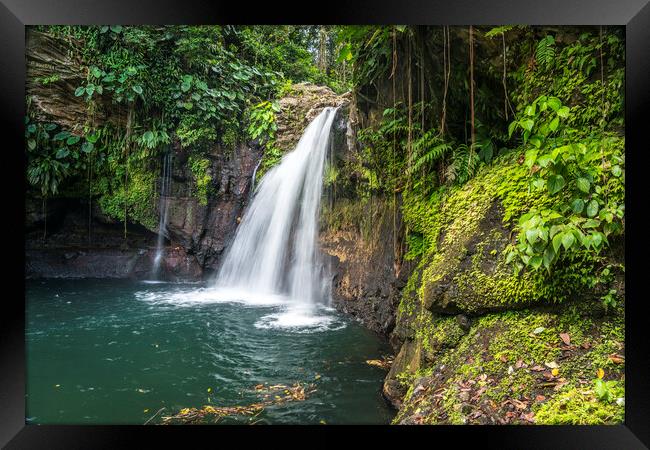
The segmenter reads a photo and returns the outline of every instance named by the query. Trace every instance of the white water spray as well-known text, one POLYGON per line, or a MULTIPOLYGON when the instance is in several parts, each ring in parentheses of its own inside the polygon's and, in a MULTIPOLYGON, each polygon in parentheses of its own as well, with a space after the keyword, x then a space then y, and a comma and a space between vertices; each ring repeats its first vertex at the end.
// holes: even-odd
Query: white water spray
POLYGON ((168 198, 171 185, 172 159, 171 151, 165 154, 163 161, 163 171, 159 203, 159 221, 157 245, 156 252, 152 269, 152 275, 155 280, 159 275, 160 265, 162 258, 164 241, 168 216, 168 198))
POLYGON ((288 296, 294 312, 298 308, 300 315, 282 316, 282 321, 305 318, 317 303, 327 303, 329 299, 329 286, 324 275, 317 242, 318 218, 322 189, 324 164, 328 148, 330 131, 337 109, 329 107, 323 110, 308 126, 294 150, 284 156, 280 164, 271 169, 262 179, 243 217, 217 276, 215 283, 215 288, 241 293, 249 297, 288 296))

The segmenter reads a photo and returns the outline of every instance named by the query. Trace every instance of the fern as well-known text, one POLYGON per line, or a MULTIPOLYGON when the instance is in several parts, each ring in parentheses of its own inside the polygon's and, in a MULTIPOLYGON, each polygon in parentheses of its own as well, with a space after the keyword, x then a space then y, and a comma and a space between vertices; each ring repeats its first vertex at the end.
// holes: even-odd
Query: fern
POLYGON ((410 174, 418 170, 424 166, 439 160, 448 152, 452 149, 451 145, 440 139, 434 130, 430 130, 421 137, 413 142, 413 152, 410 159, 410 166, 407 173, 410 174))
POLYGON ((552 35, 548 35, 541 40, 538 44, 536 49, 535 56, 537 63, 542 67, 546 69, 550 68, 553 64, 555 57, 555 40, 552 35))
POLYGON ((473 177, 480 164, 480 158, 475 151, 471 150, 467 145, 461 144, 453 150, 452 159, 452 163, 448 166, 446 174, 448 181, 459 184, 463 184, 473 177))
POLYGON ((485 37, 490 38, 506 33, 506 32, 511 30, 516 27, 512 25, 506 25, 502 26, 498 26, 491 29, 487 32, 485 33, 485 37))

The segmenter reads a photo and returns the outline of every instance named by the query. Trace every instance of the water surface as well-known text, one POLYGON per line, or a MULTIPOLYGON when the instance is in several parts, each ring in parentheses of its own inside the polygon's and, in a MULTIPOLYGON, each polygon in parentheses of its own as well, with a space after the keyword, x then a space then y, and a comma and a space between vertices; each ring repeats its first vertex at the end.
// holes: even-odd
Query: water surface
MULTIPOLYGON (((31 423, 54 424, 142 424, 163 407, 161 416, 189 407, 246 405, 260 400, 254 386, 260 384, 314 383, 317 390, 305 400, 269 407, 255 419, 259 423, 286 424, 387 424, 393 415, 380 394, 384 371, 366 364, 366 359, 375 359, 388 352, 386 344, 371 332, 329 308, 319 308, 316 315, 303 316, 282 298, 236 299, 237 293, 215 295, 212 290, 196 284, 151 283, 119 280, 33 280, 26 283, 27 417, 31 423)), ((237 423, 248 423, 249 417, 233 418, 237 423)))

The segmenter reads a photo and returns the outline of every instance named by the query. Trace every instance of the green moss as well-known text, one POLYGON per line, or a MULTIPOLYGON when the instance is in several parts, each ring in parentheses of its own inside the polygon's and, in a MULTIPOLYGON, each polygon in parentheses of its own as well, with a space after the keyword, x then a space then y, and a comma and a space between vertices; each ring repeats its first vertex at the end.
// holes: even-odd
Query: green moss
POLYGON ((616 424, 624 422, 624 403, 617 403, 617 399, 624 398, 624 383, 614 382, 609 384, 610 395, 613 397, 609 400, 598 399, 592 387, 577 387, 572 385, 550 400, 542 404, 536 411, 536 423, 541 424, 601 425, 606 424, 616 424))
POLYGON ((104 194, 99 199, 99 205, 103 212, 113 218, 122 221, 124 220, 124 213, 125 201, 127 206, 128 221, 139 223, 151 230, 155 230, 158 224, 158 218, 156 214, 156 210, 155 201, 158 195, 155 189, 156 185, 156 175, 152 172, 141 170, 131 170, 128 179, 128 186, 125 192, 123 184, 119 185, 114 191, 110 191, 107 185, 103 187, 104 194))
POLYGON ((451 348, 455 347, 466 333, 461 327, 455 317, 434 317, 429 311, 423 310, 417 318, 417 328, 415 333, 415 337, 422 345, 425 359, 429 361, 434 361, 438 352, 446 348, 451 348))
MULTIPOLYGON (((621 306, 613 315, 597 318, 590 315, 590 307, 583 302, 577 302, 546 311, 526 310, 490 313, 474 320, 467 334, 454 334, 453 317, 440 318, 419 316, 419 320, 426 328, 416 330, 414 345, 421 345, 424 353, 438 345, 434 360, 428 364, 420 365, 418 369, 402 376, 406 380, 429 376, 435 382, 429 391, 442 393, 442 401, 433 401, 423 420, 428 423, 464 423, 472 420, 463 411, 463 407, 469 411, 478 405, 492 415, 503 418, 508 410, 504 405, 507 400, 515 399, 526 404, 536 423, 586 423, 585 415, 591 411, 595 414, 594 423, 615 423, 621 420, 622 409, 618 405, 593 399, 593 393, 577 395, 573 390, 584 391, 590 390, 598 368, 604 368, 611 398, 623 398, 624 365, 607 358, 612 353, 623 354, 622 325, 624 314, 621 306), (471 386, 472 407, 464 407, 468 397, 461 398, 462 386, 471 386), (438 339, 443 338, 446 333, 450 333, 449 346, 440 345, 438 339), (571 345, 567 346, 559 336, 563 333, 568 333, 571 345), (557 373, 551 377, 551 369, 557 364, 557 373), (575 416, 567 410, 576 406, 575 416), (543 401, 535 400, 540 395, 543 401)), ((404 399, 403 411, 396 421, 401 421, 411 416, 416 405, 421 405, 423 394, 414 396, 412 385, 404 399)), ((513 423, 520 423, 520 419, 515 418, 513 423)))
POLYGON ((193 175, 195 183, 195 193, 201 205, 207 205, 209 195, 212 193, 212 178, 209 172, 211 160, 193 155, 189 159, 189 167, 193 175))

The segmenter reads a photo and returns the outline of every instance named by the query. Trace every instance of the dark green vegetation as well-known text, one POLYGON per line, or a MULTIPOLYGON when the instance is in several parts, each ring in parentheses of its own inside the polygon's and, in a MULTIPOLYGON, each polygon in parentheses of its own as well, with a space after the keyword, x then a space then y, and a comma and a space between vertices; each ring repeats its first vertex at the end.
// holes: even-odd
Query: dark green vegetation
POLYGON ((359 154, 338 175, 338 180, 358 180, 354 188, 364 197, 368 191, 393 199, 393 216, 403 216, 403 227, 394 219, 393 250, 396 266, 410 259, 416 265, 402 294, 391 342, 399 352, 383 391, 401 408, 395 423, 616 423, 622 421, 624 372, 623 320, 624 270, 622 253, 624 224, 624 41, 620 28, 570 28, 500 27, 496 28, 350 27, 343 32, 349 40, 357 107, 359 154))
POLYGON ((211 194, 208 155, 217 146, 222 152, 232 152, 233 146, 251 139, 266 139, 273 128, 272 100, 290 88, 292 82, 307 81, 329 84, 339 90, 345 89, 345 64, 332 61, 336 30, 321 27, 147 26, 118 26, 78 26, 34 27, 28 31, 28 59, 52 63, 51 53, 56 52, 64 59, 51 67, 36 63, 29 76, 28 115, 26 119, 27 175, 35 194, 45 200, 54 196, 85 197, 98 201, 104 213, 116 219, 139 223, 151 229, 157 227, 155 178, 160 170, 160 154, 174 148, 188 152, 195 181, 193 192, 204 205, 211 194), (64 92, 63 100, 43 114, 39 97, 56 98, 57 88, 64 92), (72 120, 64 120, 69 108, 74 110, 72 120))
MULTIPOLYGON (((393 270, 413 269, 401 296, 391 340, 397 355, 384 387, 385 395, 401 407, 396 423, 615 423, 623 420, 624 386, 624 231, 625 227, 624 34, 620 27, 424 27, 420 26, 278 27, 58 27, 35 30, 73 42, 85 76, 67 84, 68 95, 83 107, 71 120, 49 120, 30 107, 26 131, 30 195, 41 200, 56 196, 87 197, 116 219, 156 229, 156 180, 160 172, 160 154, 170 149, 185 154, 194 180, 191 192, 203 205, 216 195, 211 168, 214 152, 228 154, 239 144, 258 139, 265 151, 259 174, 276 163, 286 149, 277 121, 282 98, 292 95, 292 83, 307 81, 330 86, 336 93, 352 90, 349 112, 356 144, 338 166, 328 165, 324 182, 342 198, 323 212, 330 231, 357 229, 370 242, 374 217, 359 213, 380 202, 391 216, 393 238, 384 244, 393 256, 393 270)), ((43 87, 63 85, 67 75, 48 72, 34 79, 43 87)))

